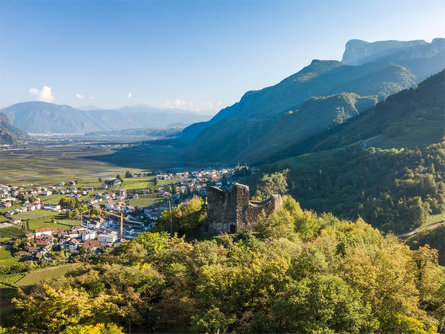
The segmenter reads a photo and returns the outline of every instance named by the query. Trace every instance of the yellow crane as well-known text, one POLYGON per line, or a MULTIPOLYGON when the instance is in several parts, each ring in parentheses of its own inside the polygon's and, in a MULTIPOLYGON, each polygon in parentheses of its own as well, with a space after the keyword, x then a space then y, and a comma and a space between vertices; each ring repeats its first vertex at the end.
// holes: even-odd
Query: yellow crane
MULTIPOLYGON (((110 212, 103 210, 99 208, 96 208, 100 213, 114 216, 120 218, 120 240, 122 243, 123 239, 123 212, 121 211, 120 215, 110 212)), ((83 221, 83 214, 84 212, 87 213, 93 210, 94 209, 90 209, 83 212, 81 210, 80 215, 81 219, 81 225, 83 221)))

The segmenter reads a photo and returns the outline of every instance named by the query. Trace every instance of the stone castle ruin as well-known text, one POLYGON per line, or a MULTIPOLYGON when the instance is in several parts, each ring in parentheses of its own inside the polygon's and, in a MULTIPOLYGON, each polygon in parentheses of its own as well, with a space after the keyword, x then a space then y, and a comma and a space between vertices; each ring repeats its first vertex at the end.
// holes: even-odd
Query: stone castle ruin
POLYGON ((223 232, 230 233, 252 231, 259 215, 263 212, 266 216, 269 215, 282 206, 282 200, 280 195, 274 195, 262 202, 256 202, 250 201, 248 186, 236 183, 228 192, 212 186, 208 191, 207 202, 207 222, 208 232, 213 233, 218 233, 223 232))

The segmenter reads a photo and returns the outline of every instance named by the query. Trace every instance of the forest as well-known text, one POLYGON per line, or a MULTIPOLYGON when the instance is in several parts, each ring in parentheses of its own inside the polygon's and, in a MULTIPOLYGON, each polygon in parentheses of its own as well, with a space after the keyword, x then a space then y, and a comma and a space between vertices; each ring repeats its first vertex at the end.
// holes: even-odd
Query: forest
POLYGON ((402 233, 407 232, 425 223, 429 215, 443 212, 445 203, 445 143, 438 143, 423 148, 409 149, 391 149, 367 148, 362 145, 352 145, 336 151, 328 159, 311 160, 311 163, 297 163, 289 169, 261 174, 250 181, 256 186, 256 198, 265 200, 272 192, 289 193, 300 202, 303 207, 320 212, 330 212, 345 219, 355 219, 360 216, 372 225, 386 232, 402 233))
MULTIPOLYGON (((259 218, 254 232, 204 237, 198 240, 164 232, 146 232, 129 242, 107 250, 99 256, 91 256, 84 264, 64 277, 38 284, 28 293, 21 292, 13 301, 15 309, 8 332, 17 333, 47 332, 52 333, 120 333, 135 329, 145 332, 277 332, 334 333, 386 332, 433 333, 444 329, 445 309, 445 271, 437 262, 437 251, 424 246, 412 251, 392 235, 384 235, 361 219, 350 221, 337 218, 331 214, 318 215, 312 211, 303 210, 292 197, 284 196, 283 207, 270 216, 259 218)), ((186 220, 191 227, 205 215, 205 207, 196 203, 175 216, 179 224, 186 220)))

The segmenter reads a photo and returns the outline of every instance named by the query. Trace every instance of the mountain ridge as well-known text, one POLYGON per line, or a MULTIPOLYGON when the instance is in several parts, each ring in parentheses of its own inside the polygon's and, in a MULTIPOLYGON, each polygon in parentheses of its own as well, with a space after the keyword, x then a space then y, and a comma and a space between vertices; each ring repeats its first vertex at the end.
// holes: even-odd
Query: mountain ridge
POLYGON ((152 128, 166 128, 172 124, 188 124, 209 118, 205 116, 193 112, 174 109, 164 109, 147 106, 126 106, 116 109, 107 109, 85 110, 80 109, 67 105, 61 105, 38 101, 25 102, 18 103, 0 110, 10 118, 13 125, 32 133, 81 133, 99 131, 103 131, 120 130, 128 128, 139 128, 143 127, 152 128))
MULTIPOLYGON (((246 92, 238 102, 223 109, 208 122, 195 123, 185 128, 179 137, 191 141, 184 151, 183 156, 186 161, 197 160, 203 161, 208 158, 210 162, 221 163, 232 163, 238 161, 252 162, 278 153, 279 149, 268 145, 283 135, 278 128, 273 134, 267 129, 276 127, 285 118, 288 111, 299 109, 304 102, 316 97, 325 97, 345 93, 381 100, 392 94, 415 85, 425 77, 436 73, 445 68, 445 39, 438 38, 429 43, 422 41, 401 42, 397 41, 387 41, 371 43, 357 40, 348 42, 345 52, 347 56, 352 44, 370 45, 379 52, 368 52, 367 56, 373 56, 372 61, 357 65, 350 65, 334 60, 327 61, 314 59, 310 65, 282 80, 275 85, 259 90, 246 92), (406 49, 413 54, 405 54, 406 49)), ((317 121, 315 118, 311 134, 304 129, 305 119, 300 124, 294 123, 294 129, 286 127, 289 139, 302 141, 335 125, 332 118, 330 123, 319 122, 318 127, 314 126, 317 121), (308 133, 304 138, 296 136, 292 132, 308 133)), ((292 145, 296 142, 285 143, 281 140, 282 145, 292 145)), ((340 101, 338 107, 344 107, 340 101)), ((358 112, 349 116, 356 116, 358 112)))

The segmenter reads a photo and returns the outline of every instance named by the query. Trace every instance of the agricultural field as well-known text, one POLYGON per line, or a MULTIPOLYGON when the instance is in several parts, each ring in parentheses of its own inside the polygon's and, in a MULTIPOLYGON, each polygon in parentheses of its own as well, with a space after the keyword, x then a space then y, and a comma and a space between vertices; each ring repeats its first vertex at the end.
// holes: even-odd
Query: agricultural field
POLYGON ((24 273, 11 273, 13 274, 8 274, 0 275, 0 282, 3 283, 14 285, 18 280, 22 279, 25 275, 24 273))
POLYGON ((145 195, 139 195, 139 198, 135 199, 130 199, 129 203, 131 206, 140 208, 150 206, 158 203, 162 200, 155 194, 149 194, 145 195))
POLYGON ((154 182, 155 177, 151 176, 147 177, 135 178, 123 178, 124 182, 120 185, 120 189, 131 190, 140 190, 150 188, 154 188, 155 184, 155 180, 154 182))
POLYGON ((7 248, 2 247, 1 249, 0 247, 0 266, 11 266, 19 263, 20 262, 20 258, 18 257, 13 257, 9 249, 7 248))
MULTIPOLYGON (((0 228, 0 238, 3 239, 13 239, 21 237, 25 235, 25 233, 21 228, 14 226, 7 226, 9 227, 4 227, 0 228)), ((3 240, 1 241, 5 241, 7 240, 3 240)))
POLYGON ((28 274, 16 282, 15 284, 20 287, 32 286, 39 282, 44 280, 51 279, 65 275, 68 272, 75 269, 81 264, 79 263, 72 264, 67 264, 54 267, 49 267, 29 272, 28 274))
MULTIPOLYGON (((0 150, 0 159, 2 163, 0 166, 0 183, 16 185, 30 184, 51 185, 57 183, 76 179, 81 180, 85 178, 96 183, 99 177, 114 177, 118 174, 123 176, 128 168, 124 168, 115 164, 111 161, 91 160, 92 156, 97 157, 110 154, 114 152, 110 147, 102 147, 97 145, 75 144, 67 144, 65 145, 57 145, 41 146, 0 150), (97 176, 93 181, 91 175, 97 176)), ((140 169, 131 168, 132 171, 137 172, 143 171, 140 169)))
POLYGON ((58 214, 59 213, 50 211, 42 210, 37 210, 35 211, 30 211, 16 214, 14 217, 21 218, 19 219, 26 220, 36 220, 42 218, 46 218, 50 219, 58 214))
POLYGON ((43 202, 51 204, 56 205, 59 203, 60 199, 68 196, 61 194, 52 194, 54 195, 44 196, 40 196, 40 198, 43 202))
POLYGON ((23 221, 15 226, 6 227, 0 228, 0 238, 16 238, 21 236, 25 233, 23 228, 29 227, 29 231, 33 231, 39 228, 50 227, 56 228, 60 228, 65 230, 69 230, 73 226, 81 224, 79 220, 75 220, 69 219, 63 214, 56 212, 47 211, 43 210, 39 210, 35 211, 31 211, 18 214, 14 216, 23 220, 23 221), (26 225, 25 220, 27 223, 26 225))

